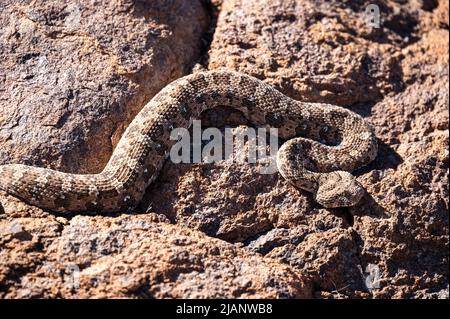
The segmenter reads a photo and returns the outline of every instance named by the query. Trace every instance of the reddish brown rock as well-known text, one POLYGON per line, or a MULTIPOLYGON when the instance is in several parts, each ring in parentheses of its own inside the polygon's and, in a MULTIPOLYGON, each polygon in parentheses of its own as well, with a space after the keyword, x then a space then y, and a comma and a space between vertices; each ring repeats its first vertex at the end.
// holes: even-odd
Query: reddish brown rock
POLYGON ((119 297, 140 298, 311 298, 312 289, 307 276, 300 276, 288 266, 274 260, 250 253, 229 243, 207 237, 203 233, 167 223, 160 217, 153 214, 124 216, 112 218, 80 216, 74 217, 64 229, 54 218, 50 223, 48 218, 18 218, 11 222, 0 221, 0 236, 4 249, 0 267, 0 279, 2 283, 1 297, 8 298, 52 297, 73 298, 115 298, 119 297))
POLYGON ((403 39, 397 30, 387 27, 377 33, 365 25, 364 5, 347 6, 338 1, 274 1, 259 0, 250 2, 236 1, 224 1, 214 38, 211 46, 209 68, 225 67, 245 72, 268 81, 293 98, 314 101, 325 101, 342 105, 378 100, 381 94, 398 90, 402 87, 397 74, 400 57, 394 41, 402 43, 403 39), (382 52, 391 53, 383 56, 382 52))
POLYGON ((147 101, 169 82, 183 75, 199 56, 202 37, 207 28, 209 19, 205 9, 199 1, 159 1, 144 2, 125 1, 117 2, 103 1, 92 5, 84 2, 60 1, 33 2, 25 4, 7 0, 0 3, 0 68, 2 72, 0 79, 0 164, 16 162, 57 168, 75 172, 98 172, 105 165, 124 128, 147 101))
MULTIPOLYGON (((208 11, 212 17, 209 32, 213 42, 200 60, 206 67, 235 69, 259 77, 293 98, 343 105, 364 116, 374 125, 379 142, 379 156, 369 166, 355 172, 368 194, 354 208, 327 210, 316 204, 309 193, 295 189, 276 174, 259 175, 258 165, 225 161, 212 164, 166 164, 159 179, 150 187, 137 215, 85 216, 56 216, 1 194, 0 235, 0 292, 2 297, 232 297, 397 298, 448 298, 448 111, 448 1, 377 2, 381 11, 381 29, 367 28, 364 9, 371 2, 323 1, 216 0, 208 11), (75 277, 80 286, 72 286, 75 277), (79 268, 78 277, 72 275, 79 268)), ((50 7, 25 11, 30 20, 10 19, 28 25, 42 24, 55 37, 45 36, 48 48, 70 47, 76 56, 84 57, 76 65, 82 68, 83 80, 95 74, 96 81, 108 83, 110 74, 117 74, 111 88, 120 87, 104 98, 97 89, 77 101, 79 106, 94 101, 105 108, 106 137, 113 134, 111 129, 126 123, 147 98, 172 78, 179 76, 186 65, 194 64, 207 17, 188 8, 203 8, 194 1, 181 1, 187 8, 185 19, 175 22, 179 29, 167 35, 165 22, 158 28, 169 8, 151 5, 149 12, 157 12, 156 16, 135 16, 137 7, 129 11, 107 6, 95 15, 112 19, 88 28, 90 19, 83 20, 83 31, 99 43, 76 46, 87 39, 77 33, 66 35, 66 24, 76 18, 65 13, 49 20, 57 12, 71 12, 50 7), (113 23, 123 20, 137 26, 135 19, 155 23, 156 33, 147 51, 121 50, 121 38, 105 42, 113 23), (187 37, 192 37, 190 53, 162 64, 153 62, 168 58, 166 52, 184 52, 187 37), (158 80, 146 82, 148 75, 158 80), (117 109, 124 110, 118 118, 117 109)), ((109 157, 111 144, 96 144, 102 134, 87 126, 82 144, 66 134, 67 156, 53 158, 52 165, 74 171, 95 170, 109 157)), ((240 126, 246 122, 240 113, 221 108, 203 115, 203 126, 240 126)), ((32 163, 47 163, 49 152, 61 152, 50 138, 38 140, 36 145, 47 145, 36 153, 29 148, 16 147, 17 155, 2 155, 4 160, 25 155, 32 163)), ((14 122, 0 118, 0 143, 12 149, 14 140, 29 133, 20 128, 27 118, 14 122)), ((0 93, 10 99, 18 89, 36 96, 41 91, 29 83, 6 77, 11 85, 0 93)), ((17 72, 25 72, 28 61, 37 63, 41 57, 25 57, 25 67, 14 53, 0 51, 10 67, 18 65, 17 72)), ((58 114, 49 93, 45 114, 58 114)), ((53 87, 53 72, 46 78, 40 77, 44 87, 53 87)), ((94 116, 87 111, 83 115, 88 124, 94 116)), ((30 116, 39 116, 37 109, 30 109, 30 116)), ((9 16, 0 22, 9 26, 9 16)), ((8 11, 20 10, 9 4, 8 11)), ((0 117, 9 112, 0 108, 0 117)), ((246 153, 243 147, 236 155, 246 153)), ((14 34, 7 30, 0 34, 14 34)))
MULTIPOLYGON (((211 235, 230 241, 243 241, 249 249, 277 258, 311 274, 317 289, 315 296, 322 298, 366 297, 399 298, 432 298, 445 296, 448 289, 448 25, 440 17, 447 6, 441 2, 430 8, 424 1, 403 5, 390 1, 380 6, 383 21, 381 30, 368 29, 365 24, 363 7, 346 5, 336 2, 261 1, 225 1, 222 5, 209 55, 209 68, 231 68, 260 77, 294 98, 342 104, 363 115, 374 125, 380 142, 380 152, 375 162, 356 173, 368 192, 364 200, 355 208, 330 211, 320 209, 306 192, 295 190, 276 175, 261 176, 254 165, 232 163, 204 164, 182 167, 168 163, 161 178, 148 192, 153 211, 166 212, 174 222, 199 229, 211 235), (158 201, 161 188, 164 200, 158 201)), ((228 124, 221 119, 231 117, 227 111, 219 110, 215 116, 206 116, 205 122, 214 126, 228 124)))

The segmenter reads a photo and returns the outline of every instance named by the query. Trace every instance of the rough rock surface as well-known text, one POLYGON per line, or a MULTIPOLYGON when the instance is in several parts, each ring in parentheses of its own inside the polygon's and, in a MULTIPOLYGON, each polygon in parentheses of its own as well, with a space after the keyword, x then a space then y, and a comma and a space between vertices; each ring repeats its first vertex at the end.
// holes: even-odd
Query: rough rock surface
POLYGON ((312 290, 307 281, 289 267, 275 260, 266 259, 258 254, 250 254, 244 249, 217 239, 211 238, 200 232, 168 223, 152 213, 143 215, 108 217, 75 216, 66 227, 55 218, 17 218, 12 222, 1 222, 0 227, 2 245, 6 248, 2 254, 0 279, 3 285, 17 287, 5 293, 4 297, 57 297, 67 298, 106 297, 189 298, 305 298, 312 296, 312 290))
MULTIPOLYGON (((258 165, 229 160, 211 164, 175 164, 167 162, 159 179, 149 188, 142 204, 133 215, 94 216, 54 215, 0 193, 0 297, 145 297, 406 298, 448 298, 449 241, 448 220, 448 152, 449 44, 448 1, 322 1, 216 0, 209 4, 178 0, 153 2, 140 8, 104 4, 104 10, 55 4, 36 7, 3 4, 0 24, 7 26, 0 34, 1 68, 9 70, 0 80, 0 159, 58 167, 73 171, 96 171, 105 162, 113 146, 106 137, 116 139, 125 125, 148 97, 199 60, 205 68, 229 68, 260 77, 292 98, 340 104, 364 116, 374 125, 381 149, 375 162, 355 173, 368 192, 360 204, 348 209, 322 209, 307 193, 293 188, 277 174, 258 174, 258 165), (381 28, 367 27, 364 7, 375 2, 381 10, 381 28), (62 65, 69 65, 76 70, 74 80, 64 80, 62 65), (52 120, 59 123, 37 129, 31 119, 52 120), (172 8, 180 8, 180 19, 171 20, 166 13, 172 8), (200 56, 200 41, 211 38, 210 47, 200 56), (57 95, 71 90, 80 93, 67 100, 57 95), (27 47, 46 54, 23 56, 27 47), (134 32, 129 32, 113 27, 126 24, 134 32), (59 109, 70 110, 70 116, 57 113, 59 109), (42 55, 55 62, 41 62, 42 55), (72 26, 77 11, 79 24, 72 26)), ((202 116, 203 125, 221 127, 245 124, 240 114, 221 107, 202 116)))
POLYGON ((0 163, 19 162, 81 172, 97 172, 105 165, 113 148, 123 131, 124 127, 148 100, 169 82, 185 74, 201 50, 201 36, 208 27, 209 16, 199 1, 165 1, 161 0, 145 2, 123 1, 118 2, 104 1, 93 3, 82 1, 40 1, 36 2, 7 0, 0 3, 0 68, 2 72, 0 79, 0 163))

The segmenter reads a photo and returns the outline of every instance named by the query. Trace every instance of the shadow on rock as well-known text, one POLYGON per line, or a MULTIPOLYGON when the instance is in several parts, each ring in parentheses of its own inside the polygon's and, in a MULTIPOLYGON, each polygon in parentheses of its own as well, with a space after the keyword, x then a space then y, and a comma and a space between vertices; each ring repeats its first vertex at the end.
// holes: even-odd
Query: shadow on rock
POLYGON ((356 176, 364 174, 374 170, 396 169, 403 161, 402 157, 390 146, 379 139, 378 140, 378 152, 377 156, 371 163, 366 166, 356 170, 353 172, 356 176))

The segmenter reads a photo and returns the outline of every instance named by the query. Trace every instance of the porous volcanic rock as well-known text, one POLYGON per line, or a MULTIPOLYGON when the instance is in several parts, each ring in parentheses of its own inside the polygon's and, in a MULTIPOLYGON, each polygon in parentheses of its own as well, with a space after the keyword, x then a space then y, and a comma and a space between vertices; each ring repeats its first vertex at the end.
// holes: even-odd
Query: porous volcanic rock
MULTIPOLYGON (((147 193, 153 211, 165 214, 174 222, 199 229, 210 235, 229 241, 241 241, 250 250, 278 259, 312 276, 318 298, 413 298, 433 298, 448 295, 448 80, 448 2, 440 1, 432 6, 420 1, 401 4, 392 1, 378 2, 381 13, 380 29, 366 27, 364 7, 373 2, 357 3, 334 1, 230 1, 222 2, 215 33, 207 59, 208 69, 224 68, 233 69, 256 76, 296 99, 327 102, 344 106, 364 116, 375 128, 379 143, 379 156, 369 166, 355 172, 368 192, 362 202, 353 208, 328 210, 317 205, 308 193, 294 189, 276 174, 258 175, 258 165, 224 161, 216 164, 176 165, 168 162, 161 177, 147 193)), ((235 125, 243 121, 239 114, 220 108, 213 114, 206 114, 203 119, 205 126, 235 125)))
MULTIPOLYGON (((5 4, 0 24, 8 26, 0 36, 9 35, 6 46, 0 48, 2 63, 12 69, 2 80, 0 112, 0 159, 5 163, 13 160, 77 171, 95 171, 105 163, 114 144, 101 138, 112 136, 116 142, 122 129, 148 98, 171 79, 179 76, 197 62, 202 63, 194 69, 232 69, 258 77, 294 99, 325 102, 344 106, 364 116, 374 127, 379 143, 379 153, 374 162, 354 173, 366 190, 363 200, 352 208, 326 209, 317 204, 309 193, 293 188, 277 174, 260 174, 261 163, 249 164, 235 159, 247 153, 248 144, 236 151, 235 158, 214 163, 184 164, 166 163, 157 181, 149 187, 142 203, 133 214, 92 215, 54 214, 25 204, 7 194, 0 194, 0 297, 140 297, 385 298, 448 298, 449 241, 448 220, 448 153, 449 44, 448 1, 380 1, 218 0, 203 2, 179 1, 157 1, 142 8, 105 4, 101 10, 85 7, 75 31, 70 27, 77 9, 55 3, 41 8, 5 4), (54 81, 58 77, 47 68, 34 72, 42 56, 22 56, 9 51, 12 40, 25 46, 28 33, 40 35, 54 59, 79 67, 77 104, 83 125, 76 131, 66 130, 74 120, 72 114, 52 128, 64 137, 56 139, 29 129, 32 117, 60 117, 52 94, 74 87, 54 81), (380 7, 380 28, 368 27, 364 8, 373 3, 380 7), (28 101, 30 95, 44 98, 33 108, 10 111, 13 101, 28 101), (166 2, 182 9, 179 19, 170 20, 166 2), (27 25, 16 40, 10 27, 27 25), (113 28, 124 21, 132 25, 130 32, 113 28), (123 43, 140 43, 141 35, 146 39, 144 46, 132 45, 123 51, 123 43), (209 39, 210 47, 199 56, 201 41, 209 39), (141 29, 134 27, 147 22, 149 27, 141 29), (39 85, 26 82, 40 79, 39 85)), ((202 116, 203 127, 235 127, 236 132, 245 130, 245 120, 241 114, 223 107, 208 112, 202 116)))
POLYGON ((44 166, 76 172, 98 172, 106 163, 124 128, 147 101, 169 82, 185 74, 198 56, 202 48, 202 36, 208 27, 209 17, 204 6, 198 1, 122 1, 118 2, 104 1, 92 3, 80 1, 53 1, 21 2, 7 0, 0 3, 0 91, 0 164, 17 162, 44 166))
POLYGON ((16 218, 12 222, 0 221, 0 241, 3 247, 0 263, 0 281, 2 285, 2 298, 46 298, 50 297, 73 298, 151 298, 312 298, 312 287, 307 276, 300 276, 287 265, 255 253, 251 254, 243 248, 217 239, 211 238, 200 232, 176 225, 171 225, 159 216, 151 213, 140 215, 124 215, 116 217, 92 216, 77 216, 65 222, 56 218, 16 218), (4 290, 6 286, 14 286, 15 289, 4 290))

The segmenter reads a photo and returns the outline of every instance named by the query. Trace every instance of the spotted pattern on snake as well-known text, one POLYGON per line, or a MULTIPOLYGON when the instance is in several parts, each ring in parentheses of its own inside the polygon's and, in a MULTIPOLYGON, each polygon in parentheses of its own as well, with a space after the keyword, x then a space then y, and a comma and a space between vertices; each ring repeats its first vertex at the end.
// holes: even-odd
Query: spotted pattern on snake
POLYGON ((169 138, 172 128, 188 128, 203 111, 219 106, 229 106, 242 112, 252 124, 258 127, 277 127, 279 137, 287 141, 279 150, 277 156, 277 166, 281 175, 295 186, 313 193, 315 200, 325 207, 353 206, 363 197, 363 189, 350 172, 371 162, 377 154, 377 143, 371 126, 360 116, 344 108, 328 104, 302 102, 291 99, 267 84, 253 77, 235 72, 219 70, 195 73, 181 78, 168 85, 143 107, 125 131, 103 171, 97 174, 74 174, 43 168, 16 164, 0 165, 0 189, 33 205, 53 211, 64 212, 92 211, 99 212, 114 212, 132 209, 140 202, 146 189, 157 177, 174 141, 169 138))

